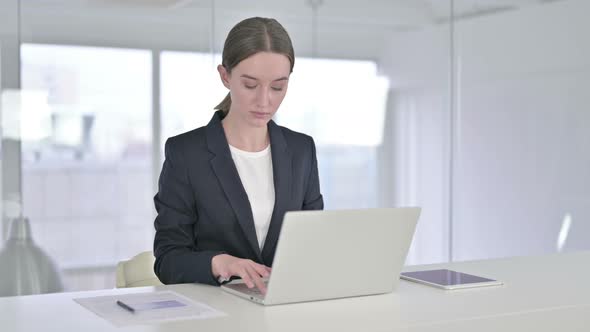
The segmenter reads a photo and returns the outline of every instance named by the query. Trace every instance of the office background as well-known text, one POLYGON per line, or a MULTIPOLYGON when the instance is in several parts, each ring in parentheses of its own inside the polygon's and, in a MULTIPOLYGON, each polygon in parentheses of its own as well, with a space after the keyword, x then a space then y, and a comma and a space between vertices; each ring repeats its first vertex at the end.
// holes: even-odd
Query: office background
POLYGON ((163 156, 162 149, 165 138, 205 124, 226 92, 219 82, 215 70, 227 31, 239 20, 252 16, 276 17, 292 36, 297 58, 287 97, 276 118, 280 124, 313 135, 317 142, 321 184, 327 209, 382 207, 417 205, 424 210, 406 263, 417 264, 558 252, 590 248, 590 43, 589 2, 585 0, 397 0, 345 1, 115 0, 1 0, 0 5, 0 50, 1 124, 2 242, 7 239, 10 222, 21 215, 30 219, 33 240, 57 263, 66 290, 114 288, 116 262, 152 248, 154 210, 152 201, 163 156))

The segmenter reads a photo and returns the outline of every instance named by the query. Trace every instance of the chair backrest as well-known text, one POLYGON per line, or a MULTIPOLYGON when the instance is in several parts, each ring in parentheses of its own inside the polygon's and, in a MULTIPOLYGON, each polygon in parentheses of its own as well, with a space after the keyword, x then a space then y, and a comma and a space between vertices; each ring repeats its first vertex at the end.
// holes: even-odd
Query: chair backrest
POLYGON ((154 273, 153 268, 155 259, 152 251, 147 251, 141 253, 126 261, 122 261, 118 263, 116 273, 116 287, 119 288, 153 286, 162 285, 162 284, 154 273))

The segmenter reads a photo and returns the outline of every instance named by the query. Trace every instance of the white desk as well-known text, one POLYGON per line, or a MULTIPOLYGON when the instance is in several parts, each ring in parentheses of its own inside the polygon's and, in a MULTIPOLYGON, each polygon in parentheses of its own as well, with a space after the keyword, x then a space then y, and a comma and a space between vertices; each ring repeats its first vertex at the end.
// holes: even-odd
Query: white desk
POLYGON ((412 331, 590 331, 590 251, 535 257, 525 257, 408 267, 408 271, 420 269, 444 267, 499 279, 505 282, 505 286, 450 291, 446 291, 401 280, 397 291, 391 294, 307 303, 264 307, 226 293, 216 287, 192 284, 41 295, 20 297, 0 298, 0 330, 4 332, 29 331, 191 331, 391 331, 395 330, 412 331), (227 317, 208 320, 181 321, 163 324, 117 328, 75 303, 72 298, 150 291, 154 289, 175 291, 227 313, 227 317))

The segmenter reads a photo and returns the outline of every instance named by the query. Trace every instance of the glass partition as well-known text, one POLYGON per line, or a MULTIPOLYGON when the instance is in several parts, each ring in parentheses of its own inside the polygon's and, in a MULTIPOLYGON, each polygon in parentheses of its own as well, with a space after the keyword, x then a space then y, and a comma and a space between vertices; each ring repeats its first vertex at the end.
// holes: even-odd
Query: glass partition
MULTIPOLYGON (((168 137, 205 125, 225 93, 216 71, 226 34, 238 21, 251 16, 276 17, 290 33, 297 57, 287 96, 275 118, 276 123, 313 136, 316 142, 321 186, 327 209, 421 206, 422 213, 406 264, 416 264, 589 249, 590 172, 588 100, 589 28, 583 14, 590 11, 588 2, 581 0, 543 1, 434 1, 428 0, 372 1, 131 1, 55 1, 7 0, 0 2, 0 118, 2 125, 1 166, 3 257, 17 262, 22 256, 12 253, 8 238, 32 238, 48 271, 38 278, 60 275, 61 290, 114 288, 116 263, 141 252, 152 250, 154 209, 152 200, 163 159, 163 144, 168 137)), ((3 280, 9 280, 6 268, 1 270, 3 280)))
POLYGON ((453 203, 454 219, 454 258, 459 260, 518 255, 542 254, 590 248, 590 151, 587 147, 590 142, 590 94, 590 25, 584 14, 590 11, 588 1, 568 0, 551 2, 535 1, 519 6, 517 1, 502 1, 503 5, 512 8, 493 15, 461 20, 456 23, 457 86, 456 141, 455 198, 453 203))

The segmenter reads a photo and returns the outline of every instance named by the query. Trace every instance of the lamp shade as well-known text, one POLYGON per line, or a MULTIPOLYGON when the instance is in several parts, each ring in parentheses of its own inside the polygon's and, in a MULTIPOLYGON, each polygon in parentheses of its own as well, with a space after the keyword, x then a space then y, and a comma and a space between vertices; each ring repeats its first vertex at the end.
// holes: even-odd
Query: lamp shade
POLYGON ((35 244, 32 238, 30 224, 27 218, 20 217, 12 220, 9 237, 0 253, 0 296, 8 296, 25 295, 58 292, 63 290, 60 274, 55 264, 47 254, 35 244))

